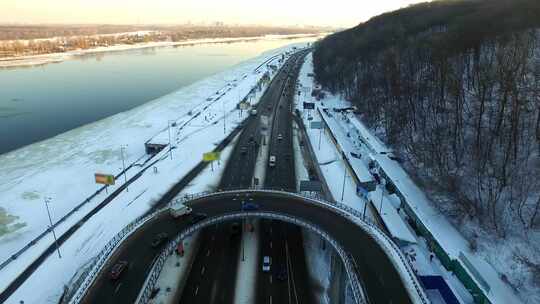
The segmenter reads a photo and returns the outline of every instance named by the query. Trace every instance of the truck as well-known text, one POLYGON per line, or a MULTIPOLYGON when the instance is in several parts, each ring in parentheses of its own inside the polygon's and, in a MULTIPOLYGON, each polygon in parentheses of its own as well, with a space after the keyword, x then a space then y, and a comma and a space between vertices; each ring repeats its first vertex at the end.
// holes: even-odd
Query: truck
POLYGON ((170 210, 170 214, 175 218, 177 218, 182 217, 182 216, 191 214, 192 210, 190 207, 180 204, 176 205, 171 206, 170 210))

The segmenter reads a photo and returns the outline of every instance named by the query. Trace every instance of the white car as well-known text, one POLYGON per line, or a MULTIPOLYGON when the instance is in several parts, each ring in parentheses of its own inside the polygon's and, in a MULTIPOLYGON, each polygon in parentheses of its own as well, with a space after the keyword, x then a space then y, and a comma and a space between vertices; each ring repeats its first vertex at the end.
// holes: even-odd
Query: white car
POLYGON ((263 259, 263 264, 262 268, 263 272, 268 272, 270 271, 271 263, 271 258, 268 256, 264 256, 263 259))
POLYGON ((279 134, 277 138, 280 142, 283 138, 282 134, 279 134))
POLYGON ((274 155, 270 156, 269 161, 269 167, 275 167, 276 161, 276 156, 272 156, 274 155))

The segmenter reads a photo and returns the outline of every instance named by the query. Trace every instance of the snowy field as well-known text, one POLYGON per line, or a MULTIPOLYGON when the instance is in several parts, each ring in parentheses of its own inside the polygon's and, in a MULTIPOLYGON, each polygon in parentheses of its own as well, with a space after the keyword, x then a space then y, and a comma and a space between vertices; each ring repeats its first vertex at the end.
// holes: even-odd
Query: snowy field
MULTIPOLYGON (((214 149, 215 145, 228 135, 236 125, 246 118, 246 112, 242 117, 236 109, 237 103, 253 89, 267 70, 265 65, 255 73, 254 69, 267 59, 293 47, 287 47, 267 52, 256 58, 244 62, 227 71, 220 73, 134 109, 59 135, 55 137, 0 156, 0 170, 5 173, 0 176, 0 253, 0 262, 5 260, 47 228, 48 220, 43 198, 49 197, 53 223, 100 188, 94 182, 94 172, 118 174, 122 169, 121 150, 123 145, 126 165, 139 162, 145 158, 144 142, 153 137, 168 138, 167 125, 176 122, 176 127, 171 127, 171 140, 176 148, 172 150, 172 161, 167 151, 163 151, 154 158, 159 161, 150 169, 146 171, 111 203, 90 220, 68 241, 61 247, 62 259, 53 254, 45 261, 45 265, 36 271, 7 302, 16 303, 23 299, 27 303, 53 303, 59 299, 62 284, 67 284, 77 270, 102 248, 112 237, 128 223, 148 210, 155 201, 202 159, 202 154, 214 149), (44 276, 48 280, 45 287, 42 283, 44 276)), ((0 289, 4 289, 14 278, 52 242, 52 235, 49 234, 10 264, 0 271, 0 289)), ((106 197, 103 192, 75 213, 55 230, 58 236, 106 197)), ((128 179, 141 171, 141 167, 133 166, 127 173, 128 179)), ((124 182, 123 175, 109 189, 109 194, 124 182)), ((261 90, 251 96, 252 103, 256 103, 262 94, 261 90)), ((194 190, 207 190, 200 183, 194 190)))
MULTIPOLYGON (((482 275, 491 288, 488 296, 493 303, 520 303, 511 288, 501 280, 499 273, 507 274, 522 272, 523 268, 512 263, 507 259, 503 261, 507 255, 512 249, 503 242, 495 243, 487 237, 481 245, 479 252, 471 252, 468 242, 452 224, 434 207, 432 203, 397 162, 380 153, 391 151, 378 139, 351 113, 342 118, 342 114, 336 112, 330 119, 334 136, 351 142, 355 151, 360 151, 364 160, 374 159, 404 195, 411 207, 423 221, 447 252, 456 260, 462 252, 482 275), (364 143, 357 142, 351 137, 339 135, 343 133, 360 134, 364 143)), ((318 150, 319 130, 308 130, 309 135, 322 170, 327 179, 332 192, 336 200, 341 200, 344 171, 344 167, 340 160, 340 156, 326 132, 322 133, 321 146, 318 150)), ((408 252, 414 255, 413 267, 421 273, 436 273, 442 275, 461 298, 462 303, 470 303, 472 300, 461 284, 439 264, 436 258, 430 263, 428 246, 419 238, 418 243, 406 248, 408 252)), ((396 198, 388 197, 382 198, 380 188, 369 196, 375 205, 375 209, 384 219, 387 224, 394 224, 397 228, 404 223, 398 223, 400 214, 396 204, 391 202, 396 198), (384 212, 378 212, 381 207, 384 212)), ((359 210, 363 205, 363 201, 356 196, 354 183, 345 176, 344 202, 359 210)), ((313 88, 313 78, 306 76, 312 72, 312 57, 308 56, 300 75, 300 82, 303 87, 313 88)), ((328 94, 319 104, 329 108, 338 107, 351 107, 350 103, 339 97, 328 94)), ((540 295, 532 286, 519 291, 520 298, 526 303, 537 303, 540 295)), ((320 116, 312 109, 311 114, 314 122, 320 120, 320 116)), ((304 114, 304 121, 308 127, 307 110, 304 114)), ((301 101, 313 99, 308 96, 300 99, 301 101)), ((299 110, 302 102, 298 102, 299 110)))

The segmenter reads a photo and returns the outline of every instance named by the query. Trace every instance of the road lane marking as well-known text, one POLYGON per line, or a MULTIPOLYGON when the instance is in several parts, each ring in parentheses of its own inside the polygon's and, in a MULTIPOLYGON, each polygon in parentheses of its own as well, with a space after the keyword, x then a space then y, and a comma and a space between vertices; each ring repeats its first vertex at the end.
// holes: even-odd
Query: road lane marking
POLYGON ((206 254, 207 258, 210 254, 210 250, 209 248, 206 254))
POLYGON ((115 289, 114 294, 116 294, 120 288, 122 284, 121 282, 120 285, 119 283, 115 289))
POLYGON ((269 279, 270 284, 272 284, 273 280, 272 279, 272 274, 271 276, 270 274, 269 279))
POLYGON ((195 290, 195 293, 193 294, 197 295, 199 290, 199 287, 198 284, 195 290))
POLYGON ((272 304, 272 295, 270 295, 269 301, 270 299, 270 304, 272 304))
POLYGON ((272 241, 270 241, 270 247, 272 250, 272 241))
POLYGON ((205 266, 203 265, 201 269, 201 275, 204 275, 205 271, 205 266))

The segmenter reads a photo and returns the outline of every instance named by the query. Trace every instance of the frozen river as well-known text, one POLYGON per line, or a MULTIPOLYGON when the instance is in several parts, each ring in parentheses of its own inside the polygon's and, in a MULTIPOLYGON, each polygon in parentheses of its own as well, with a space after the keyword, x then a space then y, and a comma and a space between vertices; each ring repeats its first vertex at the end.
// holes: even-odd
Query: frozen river
POLYGON ((313 37, 296 39, 268 39, 253 41, 152 48, 117 52, 101 53, 82 56, 59 63, 42 66, 0 69, 0 154, 43 140, 72 129, 133 108, 226 69, 249 58, 254 57, 267 50, 274 49, 291 43, 312 41, 313 37))

